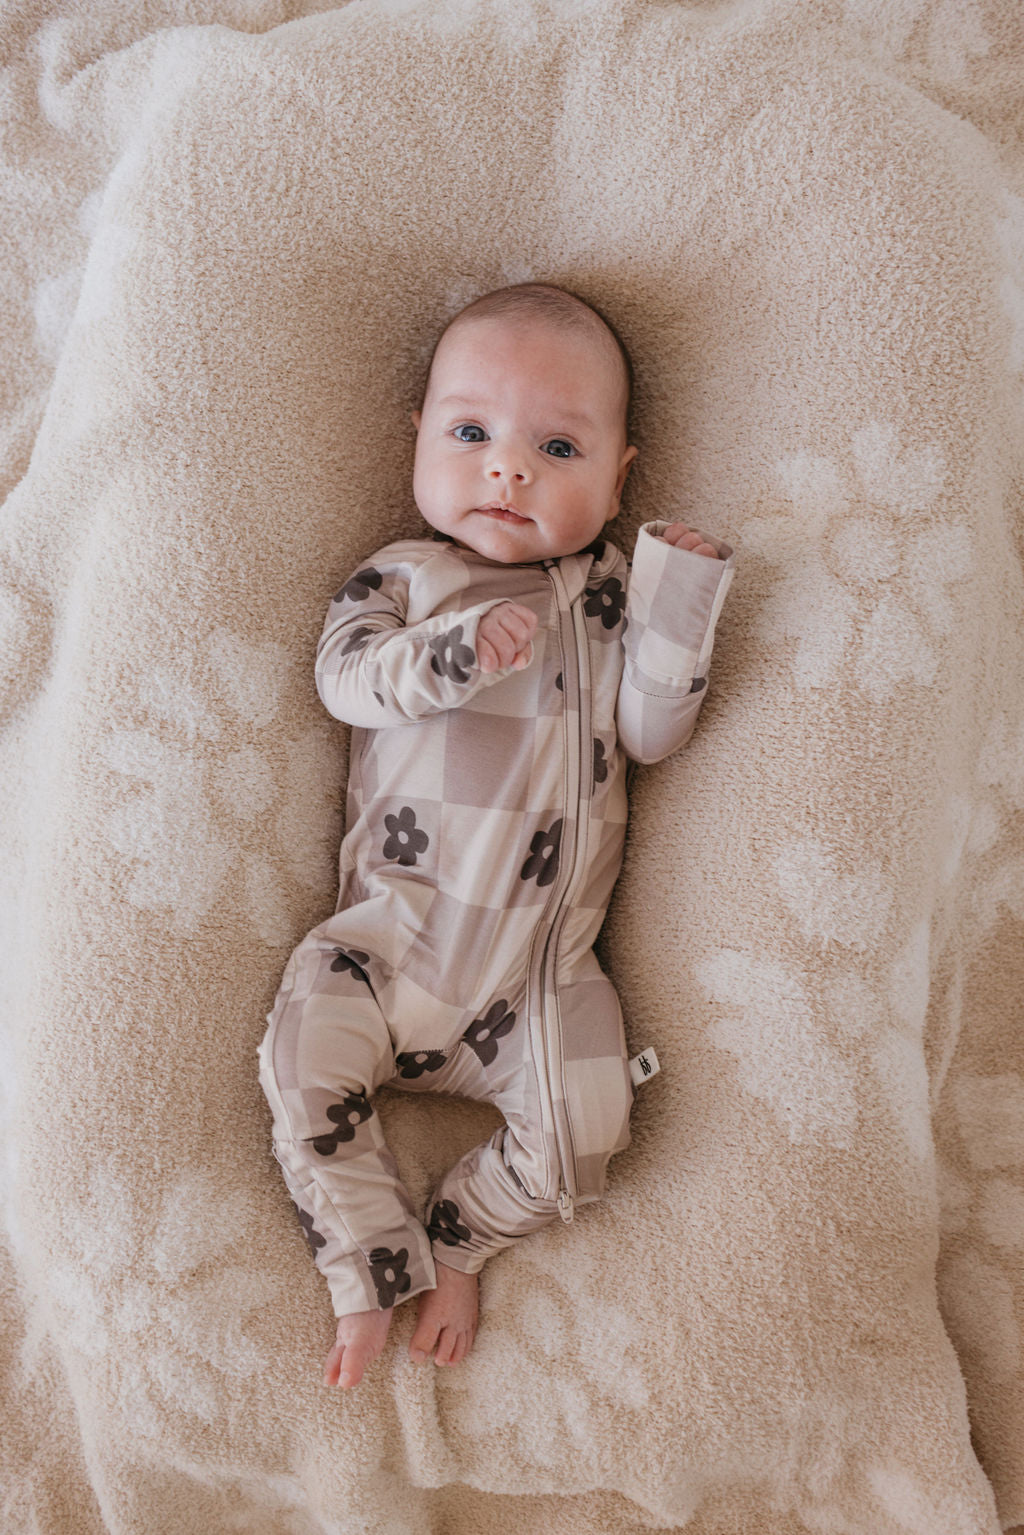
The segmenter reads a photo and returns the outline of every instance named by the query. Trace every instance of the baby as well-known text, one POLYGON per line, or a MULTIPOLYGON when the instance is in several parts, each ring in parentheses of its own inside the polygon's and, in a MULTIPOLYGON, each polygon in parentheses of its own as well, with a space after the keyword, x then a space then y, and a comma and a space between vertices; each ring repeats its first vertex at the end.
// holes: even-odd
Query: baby
POLYGON ((416 426, 413 496, 434 537, 397 542, 377 552, 348 579, 332 600, 317 653, 317 688, 330 713, 353 726, 338 909, 292 953, 260 1049, 260 1079, 274 1115, 274 1150, 339 1319, 324 1383, 352 1387, 383 1348, 395 1303, 420 1296, 410 1357, 455 1365, 471 1349, 477 1325, 477 1274, 492 1253, 603 1194, 608 1158, 628 1144, 633 1087, 618 999, 592 951, 621 862, 626 821, 625 758, 654 763, 687 741, 704 698, 716 620, 733 576, 731 548, 678 522, 645 524, 631 566, 601 532, 615 515, 636 448, 626 441, 631 370, 623 345, 595 310, 559 288, 525 283, 484 296, 456 315, 437 344, 416 426), (380 1085, 488 1100, 500 1109, 504 1125, 447 1172, 419 1221, 370 1100, 380 1085))

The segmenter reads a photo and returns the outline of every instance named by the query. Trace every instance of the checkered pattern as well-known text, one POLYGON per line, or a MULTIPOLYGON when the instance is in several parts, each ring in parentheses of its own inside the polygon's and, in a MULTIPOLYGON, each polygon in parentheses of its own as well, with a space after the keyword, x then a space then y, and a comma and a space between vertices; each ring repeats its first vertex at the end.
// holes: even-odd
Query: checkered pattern
POLYGON ((630 578, 622 553, 606 542, 556 562, 505 567, 447 542, 408 541, 385 548, 355 571, 331 603, 318 651, 317 684, 328 710, 354 726, 339 910, 301 943, 289 961, 260 1052, 261 1080, 274 1114, 275 1152, 340 1315, 399 1302, 434 1284, 434 1259, 475 1272, 490 1254, 553 1218, 561 1186, 581 1203, 601 1196, 608 1157, 627 1144, 631 1092, 620 1005, 591 950, 621 863, 626 820, 625 757, 656 761, 687 739, 703 698, 715 622, 732 578, 732 551, 722 544, 718 561, 673 548, 658 537, 665 523, 642 528, 630 578), (371 1095, 385 1081, 409 1090, 454 1092, 496 1103, 507 1124, 450 1170, 419 1221, 383 1140, 371 1095), (476 626, 489 609, 509 599, 531 607, 540 619, 528 668, 483 674, 475 657, 476 626))
POLYGON ((707 681, 716 623, 733 578, 734 555, 729 545, 705 535, 722 558, 718 561, 675 548, 659 536, 669 524, 657 521, 642 528, 635 554, 630 585, 627 632, 624 638, 625 666, 617 713, 621 744, 632 759, 644 763, 656 762, 688 740, 697 719, 707 681), (687 560, 685 598, 679 590, 680 560, 687 560))

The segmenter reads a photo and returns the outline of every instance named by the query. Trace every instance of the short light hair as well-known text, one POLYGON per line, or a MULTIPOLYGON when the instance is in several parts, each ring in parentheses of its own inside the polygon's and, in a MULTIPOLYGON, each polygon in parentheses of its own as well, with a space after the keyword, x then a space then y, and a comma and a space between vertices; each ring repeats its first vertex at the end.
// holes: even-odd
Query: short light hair
POLYGON ((516 317, 537 319, 588 335, 607 347, 611 343, 621 365, 624 399, 623 416, 627 416, 631 404, 634 379, 632 363, 627 348, 609 320, 592 305, 567 290, 548 284, 526 282, 493 290, 471 301, 449 321, 434 347, 427 373, 428 382, 434 358, 444 336, 453 326, 468 318, 516 317))

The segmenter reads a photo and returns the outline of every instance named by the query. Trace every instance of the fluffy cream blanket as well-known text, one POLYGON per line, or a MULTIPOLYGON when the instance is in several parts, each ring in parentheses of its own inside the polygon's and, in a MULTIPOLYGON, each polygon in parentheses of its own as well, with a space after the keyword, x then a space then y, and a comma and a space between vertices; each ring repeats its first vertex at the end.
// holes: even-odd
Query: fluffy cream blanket
MULTIPOLYGON (((4 1099, 6 1127, 2 1528, 11 1535, 641 1535, 992 1535, 1023 1520, 1024 712, 1020 501, 1024 346, 1024 22, 1016 0, 770 0, 686 5, 647 0, 251 0, 26 0, 2 6, 4 627, 4 1099), (420 530, 409 487, 414 408, 431 344, 448 315, 477 292, 533 276, 577 289, 616 321, 637 360, 636 463, 623 534, 654 516, 687 518, 736 546, 737 577, 719 629, 712 691, 690 747, 637 777, 627 863, 600 950, 624 1000, 631 1047, 655 1046, 663 1071, 637 1096, 632 1147, 611 1162, 607 1199, 491 1261, 475 1352, 454 1370, 409 1364, 410 1305, 366 1384, 347 1397, 319 1385, 333 1330, 329 1302, 272 1159, 255 1052, 290 947, 332 909, 346 740, 314 695, 311 658, 329 594, 366 551, 420 530)), ((483 1107, 391 1096, 383 1105, 388 1135, 415 1198, 495 1121, 483 1107)))

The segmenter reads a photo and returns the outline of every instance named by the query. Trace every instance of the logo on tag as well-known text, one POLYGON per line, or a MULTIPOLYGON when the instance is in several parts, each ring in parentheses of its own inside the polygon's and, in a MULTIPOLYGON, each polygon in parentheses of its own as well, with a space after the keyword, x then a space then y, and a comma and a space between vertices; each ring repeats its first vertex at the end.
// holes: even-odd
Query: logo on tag
POLYGON ((630 1076, 634 1086, 638 1086, 660 1071, 660 1066, 655 1051, 651 1048, 647 1048, 629 1061, 630 1076))

